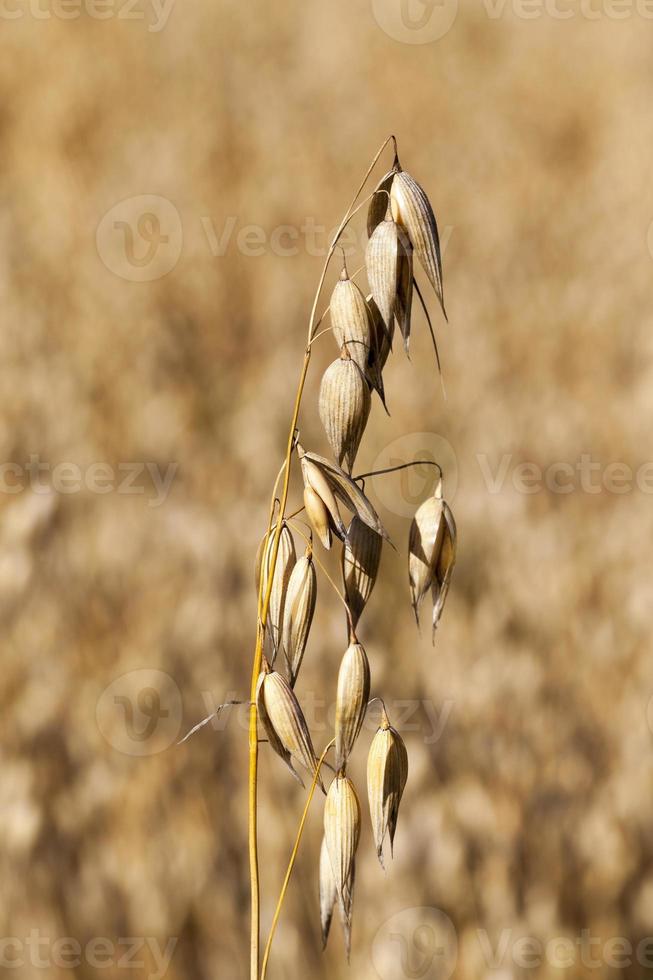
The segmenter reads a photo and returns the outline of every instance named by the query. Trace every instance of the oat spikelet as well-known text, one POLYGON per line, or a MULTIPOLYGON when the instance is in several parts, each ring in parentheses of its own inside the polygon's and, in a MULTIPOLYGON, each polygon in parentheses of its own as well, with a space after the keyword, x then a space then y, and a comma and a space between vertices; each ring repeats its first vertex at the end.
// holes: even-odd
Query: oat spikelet
POLYGON ((355 459, 370 412, 371 402, 369 387, 358 365, 349 354, 347 348, 343 347, 341 357, 328 367, 322 379, 319 398, 319 414, 332 450, 339 465, 344 461, 350 473, 352 469, 355 459))
POLYGON ((319 864, 319 893, 321 928, 323 949, 326 948, 329 933, 333 914, 333 909, 338 896, 325 837, 323 837, 321 846, 319 864))
POLYGON ((389 414, 385 398, 385 393, 383 377, 383 371, 391 349, 394 330, 394 318, 392 322, 392 327, 389 337, 379 310, 371 294, 366 299, 370 315, 371 344, 366 375, 370 385, 378 394, 387 413, 389 414))
POLYGON ((386 217, 376 228, 369 240, 367 245, 365 259, 367 275, 373 297, 381 314, 386 331, 390 337, 394 316, 398 282, 399 260, 399 238, 397 226, 392 217, 389 205, 386 217))
POLYGON ((397 292, 395 304, 395 313, 397 322, 404 341, 404 349, 408 354, 411 329, 411 322, 414 276, 413 263, 413 248, 405 233, 400 229, 400 243, 398 259, 398 275, 397 292))
POLYGON ((382 537, 355 516, 350 523, 345 544, 342 553, 342 568, 347 604, 351 614, 353 627, 355 628, 374 587, 378 573, 382 548, 382 537))
POLYGON ((443 504, 440 487, 435 494, 420 505, 411 524, 409 536, 409 580, 412 604, 416 619, 419 623, 418 607, 433 582, 435 568, 441 548, 444 534, 443 504))
POLYGON ((408 758, 404 743, 398 732, 390 726, 387 715, 384 708, 381 724, 372 742, 368 758, 367 773, 368 795, 372 828, 378 858, 383 868, 383 845, 386 833, 389 833, 392 854, 399 807, 408 775, 408 758))
POLYGON ((370 672, 369 663, 363 646, 353 639, 342 659, 338 677, 335 716, 335 735, 336 769, 338 773, 344 771, 348 757, 359 734, 366 713, 370 689, 370 672))
POLYGON ((331 547, 332 539, 328 512, 322 499, 311 486, 307 484, 304 488, 304 504, 307 516, 312 527, 325 549, 329 550, 331 547))
MULTIPOLYGON (((288 526, 283 522, 281 529, 278 550, 273 579, 267 621, 268 631, 271 638, 273 652, 271 661, 273 664, 280 644, 285 596, 290 576, 296 560, 296 555, 294 541, 288 526)), ((263 595, 267 588, 273 550, 275 526, 272 527, 265 551, 265 560, 263 570, 263 595)), ((260 565, 257 571, 260 576, 260 565)))
POLYGON ((447 503, 443 502, 444 529, 442 544, 435 569, 431 590, 433 604, 432 627, 432 637, 434 643, 436 630, 442 613, 449 589, 457 552, 457 531, 454 517, 447 503))
POLYGON ((440 479, 433 497, 427 499, 418 509, 411 525, 409 543, 409 578, 412 605, 418 622, 418 607, 426 592, 431 588, 433 603, 433 637, 439 621, 448 592, 456 556, 457 540, 456 524, 449 506, 442 498, 442 483, 440 479))
POLYGON ((359 516, 361 520, 389 541, 388 535, 371 503, 355 481, 336 464, 312 452, 306 452, 298 445, 297 451, 303 467, 305 483, 309 482, 322 498, 333 520, 334 514, 332 507, 334 503, 339 523, 335 527, 336 533, 344 541, 347 534, 342 521, 335 498, 343 502, 346 507, 359 516), (332 504, 325 498, 325 492, 334 498, 332 504))
MULTIPOLYGON (((317 762, 309 730, 299 703, 291 687, 282 675, 276 671, 263 672, 259 679, 257 690, 257 705, 272 748, 282 757, 295 776, 302 782, 292 765, 292 758, 300 763, 313 777, 317 770, 317 762)), ((324 787, 320 776, 319 783, 324 792, 324 787)))
POLYGON ((329 522, 336 534, 344 541, 346 534, 346 529, 341 517, 338 505, 331 481, 327 477, 323 468, 319 462, 323 459, 313 454, 307 454, 299 444, 297 450, 301 465, 304 485, 312 490, 322 502, 324 508, 328 515, 329 522))
POLYGON ((327 795, 324 812, 324 837, 343 918, 351 929, 351 905, 353 897, 355 858, 360 836, 361 818, 360 804, 353 783, 345 776, 337 776, 332 782, 327 795))
POLYGON ((369 315, 364 297, 357 285, 349 278, 345 269, 333 290, 329 306, 332 329, 339 347, 346 346, 352 358, 363 372, 366 368, 370 347, 370 332, 369 315))
POLYGON ((445 316, 442 277, 441 251, 436 219, 431 205, 425 192, 415 179, 404 171, 396 174, 392 182, 391 195, 392 213, 395 221, 404 228, 440 302, 445 316))
POLYGON ((368 238, 371 238, 377 226, 384 220, 387 210, 392 183, 395 175, 398 171, 398 167, 391 169, 381 180, 372 196, 368 209, 367 218, 367 232, 368 238))
POLYGON ((290 686, 294 686, 303 658, 315 609, 317 594, 317 577, 312 555, 312 550, 309 545, 304 556, 298 559, 292 571, 287 588, 283 620, 283 646, 288 668, 290 686))

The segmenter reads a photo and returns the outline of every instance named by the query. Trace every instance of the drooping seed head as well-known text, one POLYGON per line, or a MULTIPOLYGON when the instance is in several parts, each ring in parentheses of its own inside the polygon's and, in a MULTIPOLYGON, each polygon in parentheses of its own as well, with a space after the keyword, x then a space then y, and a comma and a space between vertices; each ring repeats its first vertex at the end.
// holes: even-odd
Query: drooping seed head
MULTIPOLYGON (((298 778, 290 760, 294 759, 298 762, 314 776, 317 769, 317 762, 310 734, 301 708, 294 692, 283 676, 275 670, 261 675, 257 692, 257 705, 272 748, 279 753, 293 773, 298 778), (279 746, 284 750, 279 752, 279 746)), ((324 788, 320 777, 319 784, 324 792, 324 788)))
POLYGON ((361 371, 365 371, 370 348, 370 332, 369 315, 364 297, 357 285, 349 279, 344 269, 342 275, 336 284, 332 293, 329 307, 332 329, 339 347, 346 346, 352 358, 360 366, 361 371))
POLYGON ((286 595, 283 620, 283 646, 288 668, 290 686, 294 686, 303 658, 312 622, 317 596, 317 578, 310 546, 304 555, 297 560, 290 577, 286 595))
POLYGON ((355 515, 348 528, 347 537, 342 553, 342 568, 347 604, 351 614, 353 628, 355 628, 374 587, 378 573, 382 548, 382 538, 355 515))
POLYGON ((372 742, 368 758, 367 773, 368 797, 373 834, 378 858, 383 867, 383 845, 386 833, 389 833, 392 854, 399 807, 407 779, 408 769, 408 758, 404 742, 398 732, 391 727, 384 709, 381 725, 372 742))
POLYGON ((368 385, 360 368, 344 347, 340 358, 328 367, 322 379, 319 398, 319 414, 332 450, 339 465, 345 462, 350 473, 351 472, 364 430, 370 413, 371 399, 368 385))
POLYGON ((441 253, 438 229, 433 209, 425 192, 415 179, 404 171, 395 174, 391 189, 391 203, 393 217, 396 223, 404 228, 427 275, 444 311, 441 253))
POLYGON ((335 728, 336 772, 344 772, 348 757, 358 736, 366 713, 370 688, 370 671, 369 664, 364 648, 353 640, 345 653, 341 662, 338 678, 335 714, 335 728))
POLYGON ((361 813, 358 797, 353 784, 346 776, 337 776, 332 782, 327 795, 324 812, 324 836, 337 893, 342 903, 345 901, 348 887, 353 884, 352 879, 355 857, 360 835, 361 813))
POLYGON ((325 549, 329 550, 331 547, 332 539, 328 512, 322 499, 310 485, 305 485, 303 498, 307 516, 312 527, 325 549))
POLYGON ((411 593, 411 599, 416 618, 418 620, 418 606, 433 582, 437 562, 441 549, 444 532, 443 501, 436 490, 436 495, 429 498, 420 505, 411 524, 409 536, 409 581, 411 593))

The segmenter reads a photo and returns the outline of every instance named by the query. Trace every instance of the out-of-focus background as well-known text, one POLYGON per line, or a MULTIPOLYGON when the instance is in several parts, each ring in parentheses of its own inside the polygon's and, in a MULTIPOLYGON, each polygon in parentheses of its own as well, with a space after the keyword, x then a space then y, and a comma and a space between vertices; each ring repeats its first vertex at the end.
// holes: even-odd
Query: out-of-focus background
MULTIPOLYGON (((248 976, 247 737, 240 708, 177 748, 174 741, 224 699, 247 698, 254 633, 253 561, 283 449, 310 308, 327 241, 383 138, 396 132, 403 164, 428 190, 442 230, 448 327, 426 289, 440 345, 448 400, 443 399, 423 314, 416 309, 411 362, 397 346, 385 372, 391 418, 376 399, 357 469, 421 458, 441 459, 460 537, 459 558, 435 649, 413 623, 405 577, 409 515, 433 486, 427 469, 367 482, 398 550, 386 549, 380 581, 360 625, 374 680, 408 746, 411 766, 392 861, 384 875, 374 855, 365 796, 365 757, 375 718, 361 735, 352 770, 364 803, 351 967, 346 967, 338 919, 325 954, 320 949, 316 882, 322 802, 315 799, 277 938, 268 976, 406 980, 645 977, 653 970, 653 669, 650 638, 653 469, 651 465, 653 216, 652 13, 644 2, 287 3, 268 7, 229 2, 15 2, 3 6, 0 78, 1 391, 0 596, 2 647, 0 798, 1 959, 7 977, 239 980, 248 976)), ((260 802, 264 933, 267 929, 305 796, 263 745, 260 802)), ((298 689, 318 747, 326 743, 345 631, 339 601, 321 576, 319 609, 298 689)), ((316 409, 320 374, 337 352, 331 336, 317 343, 300 425, 306 446, 328 452, 316 409)), ((365 244, 363 215, 347 244, 365 244)), ((387 149, 376 171, 380 177, 393 158, 387 149)))

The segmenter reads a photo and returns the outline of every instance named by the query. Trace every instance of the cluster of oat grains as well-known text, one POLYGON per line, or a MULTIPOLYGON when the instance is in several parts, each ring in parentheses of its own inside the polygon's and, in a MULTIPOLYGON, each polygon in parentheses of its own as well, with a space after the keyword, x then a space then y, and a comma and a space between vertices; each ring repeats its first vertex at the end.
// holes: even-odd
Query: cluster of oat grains
MULTIPOLYGON (((423 268, 444 311, 439 237, 433 209, 420 185, 400 167, 396 153, 393 169, 381 179, 369 198, 365 266, 369 292, 365 293, 344 268, 332 291, 328 313, 340 356, 324 372, 319 391, 319 412, 333 459, 306 450, 297 440, 296 424, 312 344, 316 336, 315 305, 309 328, 309 338, 285 467, 283 495, 273 498, 270 523, 257 557, 256 585, 259 592, 259 632, 254 714, 261 721, 268 743, 301 783, 300 766, 312 779, 311 797, 317 784, 325 793, 324 830, 319 869, 319 893, 323 944, 327 941, 334 908, 339 907, 348 958, 350 950, 356 856, 361 830, 361 805, 347 768, 370 704, 370 664, 356 631, 378 576, 383 541, 389 539, 378 514, 366 495, 363 478, 352 474, 376 391, 385 408, 384 373, 397 326, 408 353, 414 290, 429 317, 414 276, 414 254, 423 268), (349 642, 340 664, 337 681, 334 737, 319 760, 295 688, 305 653, 317 600, 319 557, 314 551, 314 537, 325 550, 337 542, 341 548, 342 598, 346 612, 349 642), (293 534, 301 531, 286 513, 291 456, 299 460, 303 482, 303 510, 312 530, 304 553, 298 559, 293 534), (335 748, 333 779, 325 791, 321 766, 328 749, 335 748)), ((434 631, 448 590, 456 552, 456 530, 450 508, 442 498, 442 478, 433 496, 420 506, 411 525, 409 543, 409 586, 414 615, 427 592, 432 591, 434 631)), ((392 850, 401 800, 408 774, 407 752, 400 734, 391 726, 382 698, 372 698, 382 707, 380 724, 368 753, 367 794, 374 843, 381 866, 386 836, 392 850)), ((261 977, 265 976, 270 944, 306 815, 306 809, 267 947, 261 977)), ((350 207, 333 242, 316 297, 317 302, 328 264, 344 228, 357 209, 350 207)))

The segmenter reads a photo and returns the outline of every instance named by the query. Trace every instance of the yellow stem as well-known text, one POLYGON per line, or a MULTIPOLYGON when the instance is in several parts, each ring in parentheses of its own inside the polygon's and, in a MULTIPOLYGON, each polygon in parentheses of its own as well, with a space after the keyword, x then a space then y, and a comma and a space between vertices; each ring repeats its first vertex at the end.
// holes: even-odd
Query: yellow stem
POLYGON ((263 957, 261 980, 265 979, 272 943, 294 865, 301 841, 310 805, 314 795, 318 780, 321 767, 329 750, 335 743, 335 739, 332 739, 324 750, 318 762, 309 793, 298 829, 294 846, 291 855, 273 918, 263 957))

